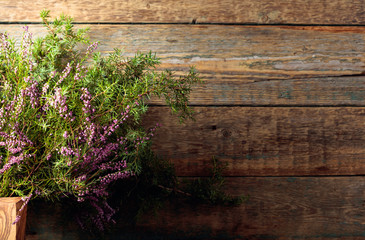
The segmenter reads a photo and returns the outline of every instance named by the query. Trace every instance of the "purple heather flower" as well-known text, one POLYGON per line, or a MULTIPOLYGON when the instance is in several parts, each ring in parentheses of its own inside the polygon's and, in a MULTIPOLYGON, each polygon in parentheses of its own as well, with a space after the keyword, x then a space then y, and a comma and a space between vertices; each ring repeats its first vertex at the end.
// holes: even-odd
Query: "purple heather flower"
POLYGON ((16 217, 13 223, 12 224, 14 225, 20 221, 21 217, 20 215, 16 215, 16 217))
POLYGON ((66 101, 67 99, 67 97, 62 95, 61 88, 57 87, 56 87, 54 91, 54 96, 49 99, 48 100, 48 104, 54 108, 59 111, 60 116, 64 118, 65 120, 72 116, 72 111, 69 111, 66 101))
POLYGON ((68 132, 66 130, 63 135, 63 136, 65 139, 68 138, 68 132))
POLYGON ((34 193, 37 195, 42 195, 42 192, 37 189, 36 189, 34 193))
POLYGON ((98 47, 98 42, 95 42, 93 43, 87 47, 87 49, 86 54, 90 54, 94 52, 93 51, 98 47))
MULTIPOLYGON (((54 78, 56 75, 57 71, 52 71, 50 74, 50 78, 54 78)), ((48 83, 47 82, 47 84, 48 84, 48 83)))
POLYGON ((38 82, 34 79, 29 76, 25 78, 24 77, 24 81, 30 85, 24 90, 23 94, 30 97, 30 101, 33 109, 37 107, 39 104, 39 100, 40 94, 38 88, 38 82))
POLYGON ((19 210, 15 220, 12 224, 15 225, 21 218, 20 213, 24 210, 25 206, 27 206, 28 203, 33 194, 31 193, 30 195, 26 197, 22 197, 23 204, 21 208, 19 210))
POLYGON ((68 147, 62 146, 60 150, 59 151, 60 154, 64 156, 73 156, 75 153, 72 149, 68 147))
POLYGON ((63 80, 67 78, 70 73, 72 68, 70 64, 71 63, 67 63, 67 65, 65 69, 64 69, 60 78, 58 82, 57 81, 57 85, 60 85, 63 81, 63 80))

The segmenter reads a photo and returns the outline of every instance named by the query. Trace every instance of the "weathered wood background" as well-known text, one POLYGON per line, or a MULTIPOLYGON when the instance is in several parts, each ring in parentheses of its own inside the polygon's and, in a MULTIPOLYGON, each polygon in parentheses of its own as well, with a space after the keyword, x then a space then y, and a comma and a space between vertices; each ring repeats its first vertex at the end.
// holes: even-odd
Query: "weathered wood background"
MULTIPOLYGON (((154 147, 158 153, 174 162, 179 176, 207 176, 206 170, 213 156, 228 163, 227 176, 227 191, 235 195, 245 194, 251 196, 247 203, 238 207, 221 207, 181 205, 168 205, 157 219, 145 219, 139 227, 177 239, 365 239, 365 18, 365 0, 359 0, 173 0, 94 1, 76 0, 56 0, 10 1, 0 0, 0 29, 20 37, 22 24, 28 24, 32 32, 43 34, 39 17, 40 9, 48 8, 55 17, 62 12, 72 16, 79 25, 91 27, 91 38, 101 42, 100 50, 106 53, 116 47, 124 49, 126 55, 132 56, 137 51, 153 51, 162 59, 162 68, 168 68, 180 73, 194 64, 206 83, 194 89, 191 104, 196 112, 196 121, 179 125, 174 117, 166 114, 166 108, 158 99, 151 102, 149 123, 162 122, 162 127, 156 137, 154 147)), ((33 219, 39 223, 31 239, 83 239, 64 228, 53 226, 51 220, 33 219)), ((116 234, 109 239, 120 239, 116 234)))

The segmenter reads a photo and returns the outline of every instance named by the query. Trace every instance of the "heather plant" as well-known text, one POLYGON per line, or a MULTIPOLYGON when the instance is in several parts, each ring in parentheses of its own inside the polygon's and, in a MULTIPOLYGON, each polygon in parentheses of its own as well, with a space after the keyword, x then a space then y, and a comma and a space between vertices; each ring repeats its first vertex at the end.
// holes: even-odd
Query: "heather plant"
POLYGON ((140 153, 149 147, 151 139, 159 124, 151 129, 144 129, 141 124, 141 117, 148 111, 146 101, 152 96, 163 97, 170 108, 182 120, 192 117, 192 112, 188 105, 188 97, 192 86, 200 81, 193 67, 185 76, 176 77, 169 71, 156 71, 155 67, 160 63, 153 53, 138 53, 132 58, 126 58, 119 49, 104 57, 97 50, 98 43, 89 41, 86 28, 75 30, 70 17, 62 16, 50 22, 49 11, 41 11, 41 17, 48 34, 35 40, 26 26, 20 44, 5 33, 0 36, 0 197, 23 196, 26 204, 32 198, 58 199, 66 197, 76 199, 80 202, 88 202, 96 209, 97 217, 92 217, 94 223, 101 229, 108 223, 115 212, 106 202, 109 186, 117 180, 128 178, 141 172, 140 153))

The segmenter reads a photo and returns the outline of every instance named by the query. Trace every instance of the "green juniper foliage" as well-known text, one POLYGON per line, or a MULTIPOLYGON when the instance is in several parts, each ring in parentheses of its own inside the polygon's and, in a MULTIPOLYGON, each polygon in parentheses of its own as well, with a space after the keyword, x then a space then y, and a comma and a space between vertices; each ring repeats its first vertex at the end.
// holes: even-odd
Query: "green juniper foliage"
POLYGON ((0 197, 21 196, 27 199, 39 197, 49 199, 58 199, 64 197, 74 198, 81 202, 88 201, 97 211, 98 217, 92 219, 99 228, 111 220, 114 210, 109 207, 105 200, 108 196, 108 188, 115 180, 128 178, 141 172, 140 155, 148 146, 157 127, 147 130, 142 127, 140 122, 147 109, 146 100, 153 95, 164 98, 171 110, 184 120, 192 117, 192 112, 188 105, 188 99, 192 85, 201 82, 193 67, 185 76, 176 77, 169 71, 156 71, 155 68, 160 62, 153 53, 138 53, 132 58, 125 58, 119 49, 105 57, 96 51, 98 43, 93 43, 86 37, 87 29, 74 29, 71 18, 63 15, 50 22, 49 11, 42 11, 41 16, 44 26, 47 30, 46 36, 33 40, 32 35, 25 26, 20 46, 5 33, 0 36, 0 197))

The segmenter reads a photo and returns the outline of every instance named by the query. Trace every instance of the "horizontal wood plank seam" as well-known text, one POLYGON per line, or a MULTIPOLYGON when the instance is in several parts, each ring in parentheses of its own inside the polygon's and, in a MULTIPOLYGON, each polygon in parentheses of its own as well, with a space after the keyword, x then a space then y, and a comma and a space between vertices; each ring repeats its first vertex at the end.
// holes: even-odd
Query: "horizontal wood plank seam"
MULTIPOLYGON (((294 81, 298 80, 317 79, 321 79, 336 78, 340 78, 351 77, 355 78, 357 77, 361 77, 365 76, 365 62, 364 64, 364 72, 363 72, 359 74, 352 74, 334 75, 321 75, 309 78, 305 76, 295 76, 291 78, 288 80, 294 81)), ((285 81, 289 79, 284 78, 269 78, 271 79, 266 79, 254 80, 253 83, 263 82, 278 81, 285 81)))
MULTIPOLYGON (((365 27, 365 24, 305 24, 283 23, 233 23, 213 22, 209 23, 203 22, 205 23, 187 22, 175 22, 177 23, 171 22, 81 22, 73 22, 74 25, 203 25, 201 26, 208 25, 216 25, 239 26, 286 26, 315 27, 365 27)), ((31 21, 12 21, 10 22, 0 21, 0 25, 13 24, 11 25, 22 24, 42 24, 41 20, 40 22, 31 21)))
MULTIPOLYGON (((296 174, 290 175, 252 175, 246 176, 244 175, 240 176, 224 175, 224 174, 221 176, 227 179, 244 178, 273 178, 277 179, 284 178, 289 178, 293 177, 298 178, 344 178, 355 177, 353 178, 360 177, 365 177, 365 174, 352 174, 335 175, 331 174, 327 175, 294 175, 296 174)), ((189 176, 183 175, 181 176, 176 176, 179 178, 183 179, 198 178, 202 178, 202 179, 211 177, 208 175, 203 176, 197 175, 193 175, 189 176)))
MULTIPOLYGON (((194 107, 205 107, 209 108, 226 107, 252 107, 273 108, 271 107, 280 108, 304 108, 302 107, 309 108, 325 108, 338 107, 342 107, 347 108, 345 107, 357 108, 361 108, 365 107, 365 105, 347 104, 325 104, 321 105, 313 104, 297 104, 293 105, 273 104, 266 105, 260 104, 221 104, 223 105, 215 104, 189 104, 189 106, 194 107)), ((150 107, 165 107, 168 105, 162 104, 146 104, 150 107)))

